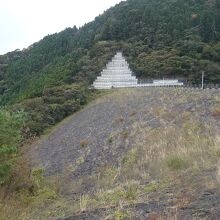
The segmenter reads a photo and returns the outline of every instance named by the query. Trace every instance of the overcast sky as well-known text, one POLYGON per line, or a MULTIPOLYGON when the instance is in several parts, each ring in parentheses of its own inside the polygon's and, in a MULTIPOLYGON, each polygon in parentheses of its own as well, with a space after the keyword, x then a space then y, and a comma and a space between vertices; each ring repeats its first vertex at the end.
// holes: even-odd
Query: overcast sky
POLYGON ((122 1, 120 0, 0 0, 0 54, 1 54, 18 49, 22 49, 41 39, 46 35, 61 31, 67 27, 72 27, 75 25, 78 27, 92 20, 107 9, 122 1))

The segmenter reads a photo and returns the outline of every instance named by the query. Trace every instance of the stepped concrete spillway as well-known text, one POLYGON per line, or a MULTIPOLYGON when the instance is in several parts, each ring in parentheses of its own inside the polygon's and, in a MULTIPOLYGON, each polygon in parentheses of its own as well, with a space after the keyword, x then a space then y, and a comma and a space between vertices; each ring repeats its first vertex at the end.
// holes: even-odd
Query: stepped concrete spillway
POLYGON ((129 65, 123 56, 121 52, 118 52, 108 64, 107 64, 105 69, 101 72, 101 76, 97 77, 97 78, 93 84, 94 88, 99 89, 122 88, 125 87, 137 87, 138 83, 138 81, 134 75, 133 77, 133 74, 129 67, 129 65))
POLYGON ((138 84, 138 80, 134 75, 129 67, 129 65, 123 56, 121 52, 118 52, 106 66, 106 68, 101 72, 101 76, 98 76, 96 80, 94 81, 93 86, 96 89, 106 89, 117 88, 138 87, 158 87, 183 86, 183 83, 181 83, 177 80, 155 80, 154 79, 152 83, 142 84, 138 84))

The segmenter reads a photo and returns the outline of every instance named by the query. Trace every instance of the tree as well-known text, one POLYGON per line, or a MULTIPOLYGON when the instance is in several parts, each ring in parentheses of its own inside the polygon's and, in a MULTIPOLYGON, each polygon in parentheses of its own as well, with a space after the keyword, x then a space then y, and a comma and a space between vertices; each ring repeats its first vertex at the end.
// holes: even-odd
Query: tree
POLYGON ((214 13, 212 11, 208 10, 204 11, 201 17, 200 26, 200 30, 202 38, 204 41, 205 42, 209 42, 215 39, 215 22, 214 13))

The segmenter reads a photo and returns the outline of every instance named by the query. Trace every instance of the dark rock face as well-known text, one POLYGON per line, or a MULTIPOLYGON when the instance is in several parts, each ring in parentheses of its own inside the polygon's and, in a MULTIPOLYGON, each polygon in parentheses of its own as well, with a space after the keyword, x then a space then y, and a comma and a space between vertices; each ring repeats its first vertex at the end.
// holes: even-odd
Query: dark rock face
POLYGON ((220 190, 218 189, 211 190, 205 191, 194 201, 190 204, 188 208, 189 212, 188 216, 194 216, 199 219, 206 219, 208 215, 209 217, 210 215, 210 219, 220 219, 220 190))

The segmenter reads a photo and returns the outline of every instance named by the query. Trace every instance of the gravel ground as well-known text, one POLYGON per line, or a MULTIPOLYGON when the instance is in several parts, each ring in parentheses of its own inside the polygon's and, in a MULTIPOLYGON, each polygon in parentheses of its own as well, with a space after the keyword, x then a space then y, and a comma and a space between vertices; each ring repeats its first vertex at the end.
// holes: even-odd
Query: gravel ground
MULTIPOLYGON (((90 174, 98 167, 103 166, 109 163, 114 163, 125 153, 129 150, 130 142, 122 146, 118 146, 115 152, 112 152, 112 148, 108 148, 108 138, 114 133, 118 133, 125 130, 129 130, 132 120, 129 116, 133 113, 148 106, 155 106, 157 101, 142 94, 143 91, 140 90, 136 93, 123 93, 119 96, 110 95, 91 104, 83 110, 69 118, 67 122, 54 129, 51 134, 50 134, 41 140, 33 147, 31 152, 33 165, 40 167, 44 167, 47 175, 51 175, 64 172, 67 166, 76 162, 81 156, 85 157, 84 163, 83 161, 72 174, 75 177, 90 174), (84 141, 86 146, 81 146, 84 141)), ((154 127, 159 126, 157 119, 152 115, 147 115, 140 111, 136 116, 136 120, 140 121, 145 120, 154 127)))

